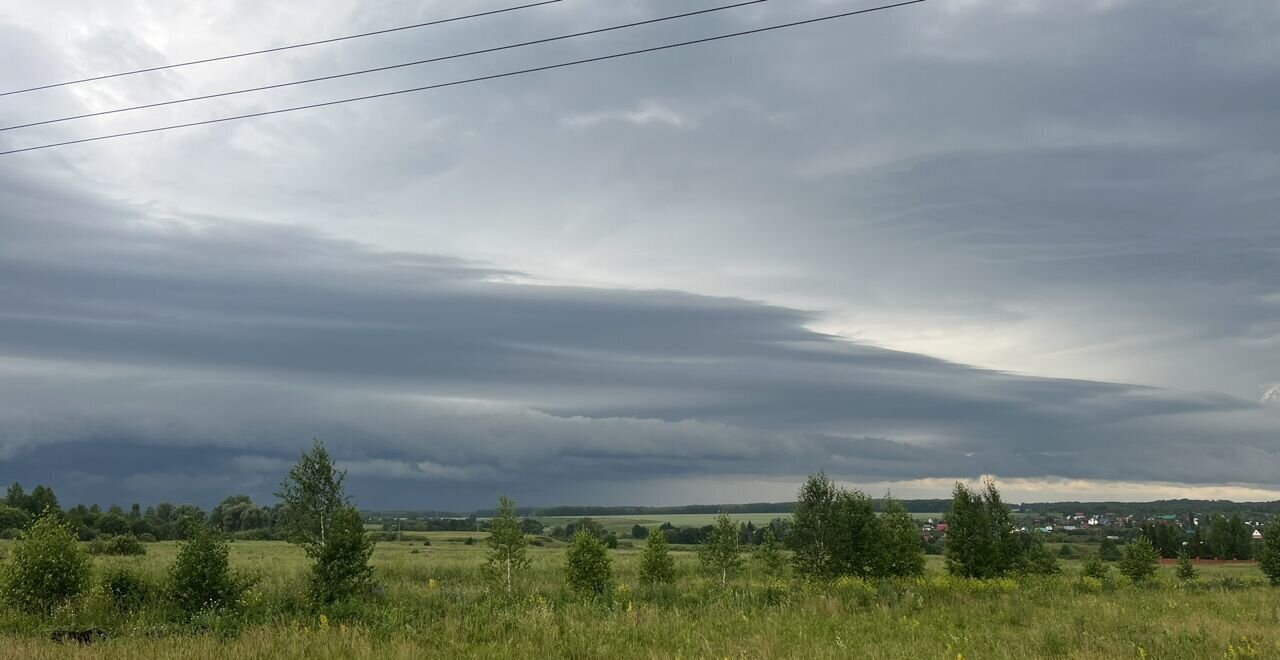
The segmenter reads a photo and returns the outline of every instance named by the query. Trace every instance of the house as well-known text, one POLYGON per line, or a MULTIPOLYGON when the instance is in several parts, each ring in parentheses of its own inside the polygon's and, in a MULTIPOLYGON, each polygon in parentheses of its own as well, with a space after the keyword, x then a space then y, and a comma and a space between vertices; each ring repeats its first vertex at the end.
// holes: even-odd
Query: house
POLYGON ((1252 533, 1252 539, 1256 541, 1261 541, 1263 538, 1261 531, 1256 528, 1252 533))

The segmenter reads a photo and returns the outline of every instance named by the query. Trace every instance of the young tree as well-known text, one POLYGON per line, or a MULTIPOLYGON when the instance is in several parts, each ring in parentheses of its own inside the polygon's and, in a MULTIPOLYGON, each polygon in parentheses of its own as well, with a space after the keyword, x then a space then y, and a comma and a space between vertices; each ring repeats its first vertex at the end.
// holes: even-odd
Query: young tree
POLYGON ((1075 558, 1076 554, 1071 545, 1064 543, 1060 548, 1058 552, 1058 557, 1065 559, 1070 559, 1075 558))
POLYGON ((276 495, 284 505, 285 531, 290 542, 303 546, 309 555, 314 556, 320 553, 327 539, 335 516, 350 504, 342 489, 345 472, 337 469, 322 442, 316 439, 311 452, 304 452, 297 463, 291 470, 276 495))
POLYGON ((980 496, 958 481, 954 487, 951 511, 946 514, 947 526, 945 551, 947 571, 952 574, 964 577, 977 578, 993 577, 996 573, 994 559, 996 552, 991 534, 992 525, 984 507, 980 496))
POLYGON ((1197 576, 1197 572, 1192 563, 1191 558, 1187 551, 1184 549, 1178 553, 1177 559, 1178 559, 1176 574, 1179 580, 1185 582, 1190 582, 1196 580, 1197 576))
POLYGON ((1280 518, 1273 518, 1272 522, 1265 528, 1260 560, 1260 567, 1262 571, 1269 579, 1272 586, 1280 586, 1280 518))
POLYGON ((319 602, 327 602, 359 592, 365 585, 371 572, 367 562, 372 550, 372 541, 365 537, 359 514, 343 491, 345 472, 337 469, 322 442, 316 440, 310 452, 304 452, 281 486, 277 496, 281 500, 284 528, 289 541, 302 546, 307 555, 315 562, 312 568, 312 598, 319 602))
POLYGON ((71 530, 50 514, 39 517, 14 546, 11 560, 4 566, 3 599, 14 607, 25 611, 47 613, 56 606, 78 597, 87 589, 90 572, 90 561, 71 530))
POLYGON ((310 593, 312 600, 320 604, 329 604, 360 595, 368 591, 372 578, 372 567, 368 564, 376 542, 365 532, 362 516, 354 507, 345 507, 332 518, 332 526, 328 529, 327 538, 312 566, 310 593))
POLYGON ((576 592, 582 595, 600 596, 606 594, 612 577, 611 560, 604 544, 596 535, 585 529, 581 529, 575 533, 571 544, 566 552, 566 570, 569 586, 576 592))
POLYGON ((1135 582, 1142 582, 1150 578, 1156 571, 1159 561, 1159 554, 1149 539, 1141 535, 1124 547, 1118 569, 1125 575, 1135 582))
POLYGON ((1109 572, 1109 567, 1095 554, 1091 554, 1084 558, 1081 565, 1081 572, 1082 576, 1101 580, 1106 580, 1109 572))
POLYGON ((770 578, 780 578, 785 575, 786 563, 781 551, 778 546, 772 527, 765 527, 762 532, 761 541, 754 551, 754 559, 760 566, 763 574, 770 578))
POLYGON ((513 592, 515 579, 529 564, 527 553, 528 542, 515 512, 515 502, 503 494, 498 501, 495 518, 492 520, 488 542, 490 550, 486 569, 490 578, 502 584, 508 593, 513 592))
POLYGON ((170 569, 168 592, 170 600, 186 613, 191 614, 207 609, 220 609, 232 607, 247 587, 246 581, 230 571, 228 557, 229 550, 226 542, 217 531, 205 524, 193 524, 187 531, 188 540, 179 547, 177 556, 170 569))
POLYGON ((809 579, 821 579, 835 577, 836 571, 832 553, 837 531, 834 526, 839 489, 822 471, 808 477, 799 491, 792 521, 792 529, 788 540, 793 552, 793 560, 797 573, 809 579))
POLYGON ((880 540, 879 545, 881 556, 877 573, 882 576, 898 577, 923 575, 925 568, 925 557, 918 526, 901 502, 886 494, 882 507, 882 514, 879 520, 880 540))
POLYGON ((836 532, 831 547, 835 574, 868 577, 876 575, 883 562, 882 543, 883 535, 870 498, 860 491, 842 490, 837 497, 833 528, 836 532))
POLYGON ((740 569, 742 560, 739 554, 738 529, 726 513, 721 512, 717 517, 709 535, 698 548, 698 554, 705 570, 712 574, 718 574, 722 587, 727 585, 728 579, 740 569))
POLYGON ((649 533, 644 549, 641 554, 639 576, 640 584, 648 586, 674 583, 675 573, 674 559, 669 554, 665 533, 659 529, 649 533))

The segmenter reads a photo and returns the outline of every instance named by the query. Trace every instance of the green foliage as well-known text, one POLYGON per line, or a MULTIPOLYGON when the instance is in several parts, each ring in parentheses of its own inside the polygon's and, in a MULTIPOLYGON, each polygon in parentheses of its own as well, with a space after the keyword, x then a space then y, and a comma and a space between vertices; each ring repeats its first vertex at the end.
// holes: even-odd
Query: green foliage
POLYGON ((1061 572, 1061 568, 1055 555, 1048 550, 1041 535, 1037 533, 1022 535, 1024 541, 1015 570, 1020 574, 1029 575, 1054 575, 1061 572))
POLYGON ((1098 554, 1099 557, 1102 561, 1113 562, 1121 560, 1121 553, 1117 544, 1111 538, 1104 538, 1101 543, 1098 554))
POLYGON ((1159 553, 1149 539, 1141 535, 1125 546, 1118 567, 1121 572, 1135 582, 1144 582, 1154 574, 1159 564, 1159 553))
POLYGON ((25 509, 6 504, 0 505, 0 529, 24 529, 31 523, 31 516, 25 509))
POLYGON ((1178 580, 1185 582, 1190 582, 1196 580, 1198 575, 1190 556, 1185 549, 1178 553, 1177 560, 1178 558, 1176 573, 1178 580))
POLYGON ((123 534, 109 538, 101 538, 95 539, 88 544, 88 554, 93 555, 136 556, 145 554, 146 550, 139 538, 131 534, 123 534))
POLYGON ((630 533, 632 538, 638 540, 643 540, 647 538, 649 534, 648 528, 639 524, 634 524, 630 533))
POLYGON ((1076 557, 1076 553, 1072 546, 1064 543, 1059 549, 1058 553, 1058 557, 1065 559, 1072 559, 1076 557))
POLYGON ((334 516, 325 542, 312 567, 309 593, 314 603, 327 604, 342 601, 367 592, 371 584, 372 568, 369 563, 375 544, 374 540, 365 532, 361 516, 354 507, 346 507, 334 516))
POLYGON ((786 562, 779 547, 772 528, 766 527, 763 531, 760 544, 754 549, 754 559, 760 567, 763 574, 767 577, 777 579, 784 577, 786 569, 786 562))
POLYGON ((882 563, 882 541, 878 522, 871 499, 860 491, 842 490, 836 498, 836 515, 832 527, 836 532, 832 545, 832 556, 835 574, 842 576, 869 577, 876 575, 882 563))
POLYGON ((800 489, 792 519, 792 530, 789 540, 793 553, 793 561, 797 573, 804 577, 818 580, 831 578, 836 575, 836 566, 832 555, 837 542, 838 530, 834 527, 839 490, 823 471, 809 477, 800 489))
POLYGON ((1109 568, 1102 560, 1099 555, 1093 554, 1084 558, 1081 565, 1081 571, 1082 577, 1103 581, 1107 580, 1109 573, 1109 568))
POLYGON ((994 481, 986 479, 982 493, 974 492, 958 481, 953 492, 952 510, 947 514, 946 563, 948 571, 955 575, 973 578, 990 578, 1003 576, 1025 565, 1022 558, 1023 544, 1014 532, 1011 513, 1003 503, 994 481))
POLYGON ((900 501, 886 494, 882 506, 882 514, 878 519, 880 538, 879 544, 881 557, 878 575, 892 577, 912 577, 922 575, 925 569, 925 557, 917 524, 900 501))
POLYGON ((503 494, 499 499, 495 516, 492 521, 488 540, 489 552, 486 573, 491 580, 502 585, 506 592, 512 593, 516 579, 529 565, 527 550, 528 543, 521 524, 515 514, 515 502, 503 494))
POLYGON ((233 608, 248 585, 245 579, 231 572, 228 559, 229 546, 218 532, 206 525, 194 525, 188 533, 189 540, 180 545, 176 559, 170 569, 167 592, 170 601, 187 614, 193 614, 206 610, 220 610, 233 608))
POLYGON ((699 558, 705 571, 719 578, 721 586, 727 585, 728 579, 739 571, 743 562, 739 553, 738 528, 726 513, 721 513, 717 517, 710 533, 698 549, 699 558))
POLYGON ((581 595, 592 596, 602 596, 608 593, 610 583, 612 579, 611 559, 604 544, 596 535, 585 529, 581 529, 575 533, 571 544, 566 552, 566 573, 568 583, 571 589, 581 595))
POLYGON ((1241 512, 1235 512, 1229 518, 1220 514, 1215 514, 1210 518, 1207 542, 1210 551, 1215 558, 1226 560, 1247 560, 1252 558, 1252 531, 1246 523, 1241 512))
POLYGON ((119 568, 109 571, 102 580, 102 589, 116 610, 123 613, 135 611, 146 601, 150 593, 150 587, 138 574, 126 569, 119 568))
POLYGON ((77 598, 88 586, 90 571, 89 558, 70 529, 50 512, 38 519, 13 547, 12 557, 3 568, 3 599, 15 608, 34 613, 47 613, 57 606, 77 598))
POLYGON ((276 495, 283 504, 284 526, 288 541, 301 545, 310 557, 314 558, 322 554, 335 518, 349 506, 342 484, 346 473, 337 469, 322 442, 316 440, 311 451, 303 453, 298 462, 291 470, 276 495))
POLYGON ((674 560, 670 555, 665 533, 659 528, 650 533, 641 554, 639 572, 639 580, 642 585, 650 586, 671 584, 675 579, 675 567, 674 560))
POLYGON ((1260 568, 1273 586, 1280 586, 1280 518, 1274 518, 1264 532, 1264 536, 1260 558, 1260 568))

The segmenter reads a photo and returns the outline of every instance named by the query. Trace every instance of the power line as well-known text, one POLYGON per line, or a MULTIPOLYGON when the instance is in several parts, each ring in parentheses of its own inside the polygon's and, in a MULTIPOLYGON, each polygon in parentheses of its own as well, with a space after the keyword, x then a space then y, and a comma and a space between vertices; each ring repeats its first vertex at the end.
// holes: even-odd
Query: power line
POLYGON ((587 36, 706 14, 762 3, 768 0, 747 0, 742 2, 710 8, 552 37, 528 41, 420 60, 313 78, 198 96, 140 105, 1 127, 0 132, 20 129, 113 114, 173 105, 312 83, 458 59, 479 55, 587 36))
POLYGON ((73 80, 4 92, 0 92, 0 96, 7 96, 113 78, 233 59, 343 41, 432 26, 521 10, 560 2, 563 0, 543 0, 538 2, 466 15, 395 27, 368 32, 240 53, 201 59, 73 80))
POLYGON ((259 112, 158 127, 46 144, 0 152, 0 156, 90 142, 266 116, 431 90, 505 78, 673 49, 773 31, 891 9, 926 2, 926 0, 907 0, 903 2, 747 30, 641 49, 542 66, 399 90, 259 112))

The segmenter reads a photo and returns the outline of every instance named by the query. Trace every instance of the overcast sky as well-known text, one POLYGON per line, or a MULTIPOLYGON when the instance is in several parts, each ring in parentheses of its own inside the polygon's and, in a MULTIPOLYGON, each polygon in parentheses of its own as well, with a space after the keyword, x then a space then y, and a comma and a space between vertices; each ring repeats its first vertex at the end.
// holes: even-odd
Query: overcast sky
MULTIPOLYGON (((1280 499, 1280 6, 1271 0, 1212 3, 1175 0, 931 0, 924 4, 729 41, 380 100, 0 157, 0 480, 52 484, 64 502, 191 501, 207 505, 238 491, 266 501, 299 451, 317 436, 340 458, 361 506, 450 509, 486 506, 502 491, 524 504, 666 504, 790 499, 803 475, 819 469, 876 493, 942 497, 954 480, 997 474, 1012 500, 1190 497, 1280 499)), ((0 91, 500 8, 516 1, 318 0, 308 3, 0 0, 0 91)), ((431 28, 0 98, 0 125, 13 124, 384 65, 715 6, 705 0, 566 0, 558 4, 431 28)), ((455 80, 874 6, 862 0, 777 0, 688 20, 387 73, 1 133, 0 150, 455 80)))

